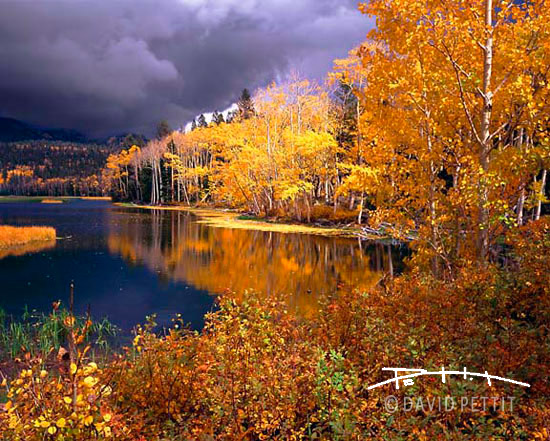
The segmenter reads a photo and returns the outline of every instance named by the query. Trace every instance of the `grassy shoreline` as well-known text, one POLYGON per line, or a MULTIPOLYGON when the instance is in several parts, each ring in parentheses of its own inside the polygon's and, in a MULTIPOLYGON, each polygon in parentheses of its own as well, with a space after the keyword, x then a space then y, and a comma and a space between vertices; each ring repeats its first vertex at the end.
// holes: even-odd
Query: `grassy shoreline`
MULTIPOLYGON (((168 205, 156 206, 123 202, 114 202, 113 205, 128 208, 171 211, 183 211, 192 213, 199 218, 198 222, 214 227, 293 234, 308 234, 328 237, 357 238, 361 230, 356 226, 350 226, 334 225, 330 226, 311 224, 286 222, 280 219, 268 219, 249 216, 245 213, 234 210, 210 207, 196 207, 181 205, 168 205)), ((69 202, 73 200, 93 200, 112 201, 112 197, 61 196, 57 197, 41 196, 13 196, 0 196, 0 203, 21 202, 52 204, 59 204, 69 202)), ((373 236, 370 240, 385 240, 385 237, 373 236)), ((363 234, 363 238, 370 239, 363 234)))
POLYGON ((127 203, 115 203, 115 205, 120 207, 153 210, 178 211, 183 211, 192 213, 199 217, 199 222, 213 227, 251 230, 292 234, 308 234, 325 236, 330 237, 345 237, 350 238, 355 237, 360 230, 353 227, 329 227, 304 224, 286 223, 279 221, 269 221, 265 219, 259 219, 246 217, 243 213, 223 209, 211 208, 202 208, 179 205, 175 206, 156 206, 127 203))
POLYGON ((111 201, 111 197, 93 196, 50 196, 46 195, 38 196, 10 196, 0 196, 0 203, 21 202, 33 202, 40 203, 44 201, 52 200, 64 202, 80 199, 83 200, 100 200, 111 201))
POLYGON ((0 225, 0 249, 8 249, 38 242, 45 242, 54 241, 56 238, 56 230, 52 227, 30 226, 32 227, 20 227, 4 225, 0 225))
MULTIPOLYGON (((288 223, 278 219, 274 220, 250 217, 244 213, 228 209, 195 207, 180 205, 172 205, 154 206, 150 205, 121 202, 113 204, 120 207, 152 210, 183 211, 192 213, 199 218, 199 222, 213 227, 224 228, 240 229, 291 234, 308 234, 329 237, 355 238, 361 230, 357 227, 339 226, 325 226, 300 223, 288 223)), ((66 196, 55 197, 43 196, 0 196, 0 203, 19 202, 52 203, 65 203, 75 199, 88 200, 98 200, 111 201, 111 197, 88 197, 66 196)), ((381 239, 376 236, 375 240, 381 239)))

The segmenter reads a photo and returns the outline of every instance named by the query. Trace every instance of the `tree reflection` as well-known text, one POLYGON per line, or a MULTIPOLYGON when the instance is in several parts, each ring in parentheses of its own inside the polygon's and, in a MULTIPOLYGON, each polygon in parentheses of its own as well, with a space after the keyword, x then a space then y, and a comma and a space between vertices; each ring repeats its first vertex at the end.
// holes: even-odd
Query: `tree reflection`
POLYGON ((380 244, 366 245, 352 239, 223 228, 216 228, 196 222, 197 218, 190 213, 172 211, 154 210, 135 212, 131 215, 118 216, 117 221, 108 223, 118 227, 109 233, 108 246, 111 253, 119 254, 126 260, 137 265, 144 265, 164 278, 186 283, 214 294, 220 294, 229 289, 243 296, 246 291, 254 291, 265 296, 281 294, 287 298, 289 306, 309 315, 317 310, 319 300, 323 297, 333 295, 340 289, 351 287, 366 291, 379 281, 384 272, 393 272, 395 267, 400 268, 402 252, 380 244))

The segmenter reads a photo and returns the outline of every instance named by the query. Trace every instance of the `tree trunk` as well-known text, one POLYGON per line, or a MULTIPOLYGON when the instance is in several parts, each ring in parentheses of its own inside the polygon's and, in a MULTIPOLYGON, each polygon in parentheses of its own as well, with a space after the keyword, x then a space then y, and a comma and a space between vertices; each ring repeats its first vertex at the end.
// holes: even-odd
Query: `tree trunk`
POLYGON ((364 189, 361 194, 358 217, 357 221, 360 226, 362 222, 364 203, 364 189))
POLYGON ((391 278, 393 278, 394 274, 393 262, 392 255, 392 249, 390 244, 388 244, 388 271, 391 278))
POLYGON ((163 190, 162 181, 162 175, 161 162, 160 159, 157 163, 157 167, 158 171, 157 170, 158 194, 158 199, 157 203, 159 203, 159 204, 163 202, 162 195, 162 188, 163 190))
POLYGON ((350 196, 349 203, 349 210, 353 210, 353 208, 355 204, 355 195, 351 194, 350 196))
POLYGON ((539 220, 540 218, 542 206, 542 199, 544 199, 546 182, 547 176, 547 170, 545 169, 542 174, 541 185, 540 189, 539 198, 537 205, 535 220, 539 220))
POLYGON ((493 8, 493 4, 492 0, 485 0, 485 23, 487 35, 484 48, 483 85, 483 104, 480 135, 481 143, 479 150, 479 161, 484 175, 480 184, 480 189, 478 237, 478 256, 481 261, 485 261, 488 255, 489 239, 489 226, 488 191, 487 186, 484 180, 489 168, 490 138, 490 127, 492 112, 492 93, 491 86, 493 59, 493 25, 492 20, 493 8))
POLYGON ((520 195, 518 199, 517 208, 517 222, 518 226, 522 226, 523 224, 523 216, 525 197, 525 190, 526 189, 522 188, 520 195))

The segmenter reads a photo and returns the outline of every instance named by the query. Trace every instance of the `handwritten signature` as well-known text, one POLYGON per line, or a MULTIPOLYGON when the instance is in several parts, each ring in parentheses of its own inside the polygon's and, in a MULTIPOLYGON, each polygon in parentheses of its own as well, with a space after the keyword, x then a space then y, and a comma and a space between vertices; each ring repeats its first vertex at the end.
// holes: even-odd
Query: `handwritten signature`
POLYGON ((439 371, 429 371, 425 369, 401 368, 383 368, 384 371, 394 371, 395 377, 385 381, 383 381, 367 387, 368 390, 374 389, 389 383, 395 383, 396 389, 399 389, 399 382, 402 381, 405 386, 410 386, 414 384, 414 378, 429 375, 441 375, 442 383, 446 383, 446 376, 461 375, 465 379, 473 380, 473 377, 481 377, 486 379, 489 386, 491 386, 493 380, 502 381, 526 387, 531 387, 528 383, 521 382, 498 376, 491 375, 486 371, 483 373, 468 372, 464 366, 463 371, 447 371, 444 367, 439 371), (403 375, 399 374, 407 372, 412 372, 414 373, 403 375))

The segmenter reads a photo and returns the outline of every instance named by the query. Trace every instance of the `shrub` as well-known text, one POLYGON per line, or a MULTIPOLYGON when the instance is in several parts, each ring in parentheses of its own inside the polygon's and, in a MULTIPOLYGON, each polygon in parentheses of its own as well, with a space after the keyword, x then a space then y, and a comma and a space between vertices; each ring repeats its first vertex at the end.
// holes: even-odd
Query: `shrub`
POLYGON ((58 440, 82 440, 109 439, 125 433, 125 429, 121 422, 121 416, 114 413, 109 404, 111 389, 105 376, 95 363, 83 364, 70 363, 69 372, 63 374, 49 372, 41 368, 41 359, 36 359, 28 369, 22 370, 18 378, 12 382, 4 415, 0 415, 0 428, 5 440, 21 441, 58 440))

